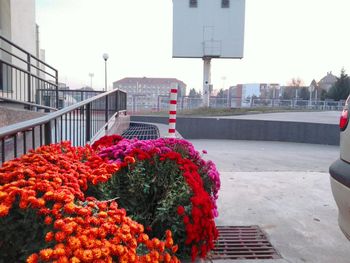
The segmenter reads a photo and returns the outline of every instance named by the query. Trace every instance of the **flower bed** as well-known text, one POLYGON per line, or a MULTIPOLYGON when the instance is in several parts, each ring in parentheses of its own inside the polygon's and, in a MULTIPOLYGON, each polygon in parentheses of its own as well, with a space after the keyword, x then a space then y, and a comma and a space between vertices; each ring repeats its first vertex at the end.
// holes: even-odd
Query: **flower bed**
POLYGON ((127 140, 117 136, 105 136, 91 147, 72 147, 68 142, 42 147, 19 158, 5 163, 0 169, 0 234, 4 237, 0 242, 0 256, 8 262, 85 262, 178 262, 175 252, 181 256, 191 255, 193 260, 198 256, 203 257, 213 248, 217 233, 214 221, 217 212, 215 203, 220 185, 218 174, 213 163, 204 161, 188 142, 182 140, 166 139, 147 141, 127 140))

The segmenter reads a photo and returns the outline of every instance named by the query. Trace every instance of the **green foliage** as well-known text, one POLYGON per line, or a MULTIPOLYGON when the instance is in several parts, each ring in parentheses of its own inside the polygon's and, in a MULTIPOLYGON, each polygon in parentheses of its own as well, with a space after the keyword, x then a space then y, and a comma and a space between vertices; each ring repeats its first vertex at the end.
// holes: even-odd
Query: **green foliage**
POLYGON ((299 90, 299 98, 303 100, 308 100, 310 99, 310 95, 309 88, 307 87, 301 87, 299 90))
MULTIPOLYGON (((172 231, 174 239, 179 245, 185 243, 185 231, 182 219, 177 213, 177 208, 179 205, 184 206, 186 211, 190 211, 191 207, 190 199, 192 194, 177 163, 171 160, 160 161, 158 156, 154 156, 151 160, 139 160, 135 163, 126 167, 121 170, 106 183, 95 186, 90 186, 88 192, 100 200, 108 200, 118 197, 117 201, 119 206, 126 209, 127 213, 131 218, 144 225, 150 237, 161 237, 168 228, 172 231)), ((180 255, 190 254, 184 246, 180 246, 183 250, 179 251, 180 255)), ((211 182, 205 182, 207 188, 211 182)))
POLYGON ((338 77, 336 83, 332 86, 328 92, 326 97, 330 99, 333 99, 337 101, 342 100, 346 100, 350 93, 350 80, 349 76, 345 73, 345 69, 344 68, 341 70, 341 74, 339 78, 338 77))
POLYGON ((189 97, 200 98, 201 97, 201 93, 196 91, 193 87, 192 89, 190 89, 189 93, 189 97))
POLYGON ((283 91, 282 98, 282 99, 287 100, 294 99, 295 97, 297 87, 289 86, 287 87, 285 87, 283 91))
POLYGON ((321 90, 320 99, 323 100, 327 99, 327 91, 323 89, 321 90))
POLYGON ((0 217, 0 254, 1 256, 0 263, 17 262, 25 262, 26 258, 33 253, 37 252, 38 248, 45 248, 49 245, 45 241, 45 236, 49 229, 43 222, 43 216, 37 215, 36 211, 32 209, 19 209, 18 204, 15 204, 7 217, 0 217))

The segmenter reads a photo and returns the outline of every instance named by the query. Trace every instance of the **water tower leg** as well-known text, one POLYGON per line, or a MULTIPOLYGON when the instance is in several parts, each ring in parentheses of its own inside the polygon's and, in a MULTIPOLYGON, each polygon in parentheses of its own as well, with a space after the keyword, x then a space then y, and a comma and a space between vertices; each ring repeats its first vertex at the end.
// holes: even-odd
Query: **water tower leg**
POLYGON ((211 58, 203 58, 203 106, 205 107, 209 107, 209 103, 210 93, 209 87, 211 83, 211 58))

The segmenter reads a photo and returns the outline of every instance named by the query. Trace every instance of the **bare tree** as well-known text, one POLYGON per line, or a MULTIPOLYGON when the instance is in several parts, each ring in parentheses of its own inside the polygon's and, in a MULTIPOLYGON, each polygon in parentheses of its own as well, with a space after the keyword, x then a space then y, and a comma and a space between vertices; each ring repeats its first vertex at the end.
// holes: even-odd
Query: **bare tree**
POLYGON ((298 77, 299 78, 292 78, 291 81, 288 82, 288 86, 286 88, 283 93, 283 99, 289 99, 296 98, 300 97, 298 95, 300 87, 303 86, 303 80, 298 77))

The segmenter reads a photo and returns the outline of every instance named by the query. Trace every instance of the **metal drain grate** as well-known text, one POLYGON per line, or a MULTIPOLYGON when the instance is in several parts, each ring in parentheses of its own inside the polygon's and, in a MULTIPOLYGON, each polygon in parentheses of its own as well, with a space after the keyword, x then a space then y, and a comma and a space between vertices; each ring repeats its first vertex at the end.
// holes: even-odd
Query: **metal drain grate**
POLYGON ((158 128, 155 125, 138 123, 130 123, 130 124, 129 128, 121 135, 125 138, 130 139, 138 138, 140 140, 145 140, 156 139, 160 137, 158 128))
POLYGON ((218 226, 219 238, 215 247, 211 255, 211 259, 234 259, 238 260, 247 259, 277 259, 281 258, 279 254, 271 244, 261 229, 257 226, 218 226))

